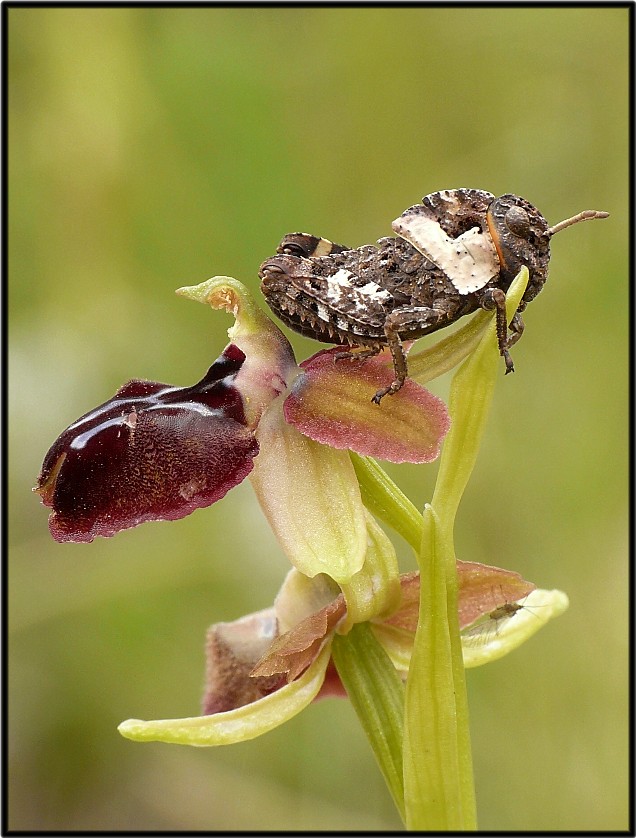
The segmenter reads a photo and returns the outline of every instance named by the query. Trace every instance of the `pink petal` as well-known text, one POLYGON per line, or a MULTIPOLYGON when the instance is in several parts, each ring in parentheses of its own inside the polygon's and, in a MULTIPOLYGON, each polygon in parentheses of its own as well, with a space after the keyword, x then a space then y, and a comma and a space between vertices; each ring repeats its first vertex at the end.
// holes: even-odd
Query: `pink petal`
POLYGON ((318 442, 337 448, 348 448, 360 454, 372 456, 398 463, 403 462, 420 463, 433 461, 439 454, 441 443, 450 423, 445 403, 409 378, 398 393, 384 398, 379 406, 370 401, 376 391, 388 383, 392 374, 383 360, 376 358, 359 361, 335 358, 342 348, 320 351, 301 365, 303 371, 294 384, 284 406, 285 419, 305 435, 318 442))

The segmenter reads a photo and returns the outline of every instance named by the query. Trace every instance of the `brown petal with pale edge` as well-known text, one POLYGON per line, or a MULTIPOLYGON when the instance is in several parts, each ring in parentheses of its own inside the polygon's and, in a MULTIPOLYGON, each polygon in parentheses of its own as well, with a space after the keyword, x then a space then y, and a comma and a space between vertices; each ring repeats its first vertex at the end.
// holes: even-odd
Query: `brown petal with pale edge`
POLYGON ((268 676, 285 674, 289 683, 299 676, 317 657, 326 638, 346 613, 346 605, 343 594, 339 596, 319 611, 312 614, 286 633, 275 639, 271 646, 252 671, 252 676, 268 676))
POLYGON ((460 629, 469 625, 481 616, 492 611, 500 605, 520 600, 536 589, 536 585, 525 580, 516 572, 475 562, 458 562, 458 608, 460 629))
POLYGON ((360 454, 377 457, 394 462, 424 463, 436 459, 450 423, 446 407, 442 401, 427 390, 408 378, 398 393, 384 399, 379 407, 371 403, 371 398, 378 389, 386 385, 391 375, 385 362, 375 358, 360 361, 334 358, 342 349, 320 351, 301 365, 304 374, 298 377, 284 405, 285 419, 310 438, 335 448, 347 448, 360 454))
MULTIPOLYGON (((516 601, 527 595, 537 587, 532 583, 525 580, 516 572, 480 563, 457 561, 458 587, 458 612, 460 629, 468 626, 481 616, 489 613, 502 604, 516 601)), ((400 575, 402 598, 399 610, 384 622, 388 625, 414 632, 417 626, 419 607, 420 581, 419 571, 400 575)))

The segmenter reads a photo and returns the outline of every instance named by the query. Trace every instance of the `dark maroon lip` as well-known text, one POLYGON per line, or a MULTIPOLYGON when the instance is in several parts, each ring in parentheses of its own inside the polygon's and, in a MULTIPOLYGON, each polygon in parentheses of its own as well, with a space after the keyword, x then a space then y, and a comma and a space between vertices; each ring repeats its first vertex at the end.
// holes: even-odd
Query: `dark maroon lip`
POLYGON ((86 414, 62 432, 45 457, 36 488, 44 504, 53 510, 49 519, 50 530, 55 540, 87 542, 98 536, 109 537, 119 531, 147 521, 176 519, 215 502, 247 476, 259 449, 253 430, 246 424, 242 392, 234 383, 246 355, 231 343, 196 384, 186 387, 177 387, 156 382, 133 380, 121 387, 111 399, 86 414))

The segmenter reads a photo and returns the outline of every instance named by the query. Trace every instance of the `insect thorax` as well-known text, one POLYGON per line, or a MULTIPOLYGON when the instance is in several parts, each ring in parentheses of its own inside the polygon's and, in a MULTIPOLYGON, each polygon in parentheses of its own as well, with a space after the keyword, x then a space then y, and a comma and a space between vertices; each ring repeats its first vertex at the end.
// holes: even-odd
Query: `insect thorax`
MULTIPOLYGON (((445 274, 409 243, 400 238, 387 237, 379 240, 377 246, 368 245, 323 257, 302 258, 284 255, 267 260, 266 266, 278 266, 284 273, 266 272, 262 286, 269 305, 283 321, 296 330, 317 340, 373 346, 387 343, 384 329, 387 316, 392 312, 403 307, 447 307, 456 313, 459 305, 466 314, 479 306, 473 295, 461 299, 445 274)), ((423 322, 420 327, 403 337, 418 337, 434 329, 423 322)))

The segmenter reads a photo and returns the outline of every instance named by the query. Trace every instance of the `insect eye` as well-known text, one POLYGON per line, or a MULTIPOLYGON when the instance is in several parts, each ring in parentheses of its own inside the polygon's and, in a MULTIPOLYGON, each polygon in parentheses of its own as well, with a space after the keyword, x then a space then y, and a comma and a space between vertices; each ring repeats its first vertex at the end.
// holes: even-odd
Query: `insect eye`
POLYGON ((307 250, 300 245, 295 243, 287 243, 282 249, 282 254, 289 255, 299 257, 303 257, 307 255, 307 250))
POLYGON ((267 274, 271 275, 278 274, 283 275, 285 272, 281 266, 274 262, 265 262, 261 267, 259 274, 262 275, 267 274))
POLYGON ((506 212, 505 219, 506 227, 515 235, 525 239, 529 238, 530 232, 530 222, 528 214, 523 208, 513 206, 506 212))

